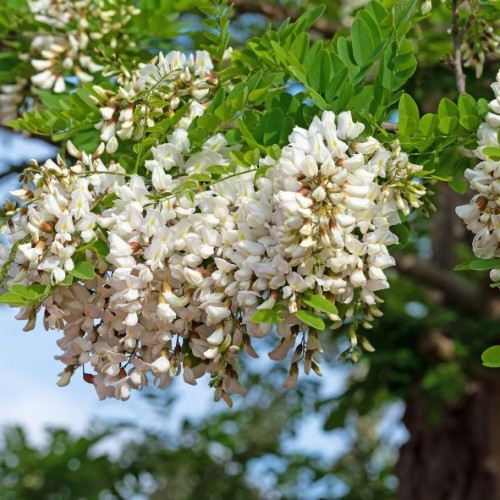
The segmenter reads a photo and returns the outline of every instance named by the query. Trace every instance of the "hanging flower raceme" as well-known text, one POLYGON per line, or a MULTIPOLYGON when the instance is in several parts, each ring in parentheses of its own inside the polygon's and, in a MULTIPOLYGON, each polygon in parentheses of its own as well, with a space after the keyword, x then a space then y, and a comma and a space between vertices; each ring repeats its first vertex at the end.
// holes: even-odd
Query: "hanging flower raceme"
POLYGON ((93 74, 103 70, 103 66, 94 61, 90 55, 93 45, 104 42, 111 48, 117 48, 119 34, 121 43, 133 44, 122 32, 123 28, 140 10, 123 2, 106 0, 80 0, 76 2, 61 0, 48 2, 30 0, 29 6, 37 21, 43 26, 47 26, 47 30, 36 35, 33 39, 29 56, 31 64, 38 73, 31 77, 32 84, 42 89, 51 89, 56 93, 63 93, 66 88, 65 77, 73 76, 83 83, 93 80, 93 74), (98 21, 97 26, 89 26, 93 19, 98 21))
POLYGON ((104 73, 108 76, 114 76, 112 67, 116 66, 116 57, 104 56, 102 51, 116 50, 120 43, 120 50, 136 47, 125 29, 134 17, 141 13, 139 8, 121 0, 80 0, 76 1, 64 0, 28 0, 28 6, 38 26, 37 31, 33 33, 32 27, 22 36, 31 41, 29 48, 19 54, 19 60, 26 64, 22 78, 18 77, 15 81, 0 85, 0 124, 5 124, 21 115, 23 111, 37 107, 40 101, 39 89, 60 94, 66 92, 71 87, 93 81, 97 73, 104 73))
MULTIPOLYGON (((481 259, 492 259, 500 257, 500 147, 498 136, 500 129, 500 70, 492 87, 495 97, 489 104, 489 110, 484 123, 478 128, 478 147, 474 154, 480 161, 474 169, 466 169, 465 176, 470 184, 470 188, 477 193, 472 198, 469 204, 457 207, 456 214, 463 219, 467 226, 475 235, 472 246, 474 255, 481 259)), ((493 269, 490 274, 492 281, 496 282, 500 281, 500 269, 493 269)))
POLYGON ((335 302, 351 303, 357 291, 362 302, 370 307, 375 304, 375 291, 389 287, 382 269, 395 264, 386 247, 399 240, 390 230, 391 226, 401 223, 399 211, 407 215, 411 206, 420 207, 425 188, 412 180, 421 167, 412 165, 396 143, 388 150, 378 141, 371 137, 361 142, 359 137, 365 128, 362 124, 353 122, 349 112, 340 113, 337 127, 334 113, 325 112, 321 119, 315 118, 308 130, 296 128, 290 137, 291 142, 272 171, 275 223, 271 230, 279 245, 279 251, 305 281, 302 287, 306 290, 321 290, 322 294, 331 294, 335 302))
POLYGON ((477 15, 470 15, 467 19, 463 28, 464 40, 461 46, 461 50, 463 55, 464 66, 475 68, 476 79, 482 76, 485 61, 489 58, 494 59, 500 55, 500 36, 497 34, 499 25, 498 19, 491 23, 477 15))
MULTIPOLYGON (((411 164, 396 142, 387 148, 373 137, 363 138, 364 125, 353 121, 350 112, 325 112, 306 129, 295 127, 277 160, 266 157, 250 168, 236 165, 230 152, 240 146, 230 146, 220 133, 193 148, 187 130, 189 119, 171 132, 166 143, 152 147, 152 158, 145 162, 144 174, 129 173, 117 163, 101 161, 104 144, 91 156, 80 152, 69 142, 67 151, 78 160, 71 167, 60 158, 40 166, 35 163, 25 172, 24 187, 13 193, 22 203, 17 209, 10 201, 4 209, 12 242, 10 250, 4 248, 1 274, 10 288, 9 302, 22 307, 18 318, 28 320, 27 328, 33 328, 38 310, 43 309, 44 327, 62 331, 60 361, 66 365, 59 383, 65 386, 79 367, 85 367, 84 379, 94 385, 100 397, 128 398, 132 391, 152 382, 163 388, 180 373, 190 385, 208 372, 217 397, 231 403, 230 393, 244 393, 238 381, 240 350, 255 356, 250 339, 272 335, 280 340, 269 356, 280 361, 295 347, 287 388, 294 385, 302 359, 307 374, 311 369, 320 375, 321 330, 348 322, 353 350, 359 340, 368 351, 373 348, 358 331, 358 323, 368 329, 373 318, 380 315, 377 292, 389 286, 384 269, 395 264, 388 248, 399 240, 391 230, 412 207, 419 207, 426 189, 414 179, 421 167, 411 164), (203 189, 190 190, 190 186, 203 178, 203 189)), ((192 72, 199 79, 213 70, 201 54, 192 72)), ((149 69, 146 79, 162 77, 149 69)))

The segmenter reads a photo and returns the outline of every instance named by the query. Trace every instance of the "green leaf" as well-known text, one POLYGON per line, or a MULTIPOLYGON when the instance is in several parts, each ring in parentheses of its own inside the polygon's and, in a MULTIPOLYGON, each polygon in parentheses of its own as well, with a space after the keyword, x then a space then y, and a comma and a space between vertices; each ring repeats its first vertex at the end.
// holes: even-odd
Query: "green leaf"
POLYGON ((353 83, 349 80, 344 86, 342 91, 335 102, 335 106, 333 107, 334 111, 339 112, 347 108, 347 105, 355 94, 355 89, 353 83))
POLYGON ((75 252, 76 254, 81 253, 88 249, 93 248, 94 245, 96 241, 95 239, 78 247, 77 247, 75 252))
POLYGON ((459 123, 459 121, 457 117, 453 116, 448 116, 446 117, 440 118, 439 126, 439 130, 444 134, 449 135, 447 134, 452 134, 456 129, 459 123))
POLYGON ((314 90, 320 92, 324 93, 329 87, 330 82, 333 78, 334 74, 333 68, 333 64, 330 52, 326 50, 320 50, 315 55, 307 69, 307 81, 314 90))
POLYGON ((400 117, 405 116, 412 118, 417 122, 420 120, 420 116, 418 107, 412 97, 408 94, 403 94, 400 99, 398 109, 400 117))
POLYGON ((7 292, 1 295, 0 296, 0 304, 7 304, 15 306, 21 306, 29 304, 29 300, 20 296, 15 293, 11 292, 7 292))
POLYGON ((303 32, 307 32, 322 15, 325 11, 325 5, 320 5, 308 10, 292 25, 293 29, 293 32, 297 34, 303 32))
POLYGON ((458 106, 454 102, 447 98, 443 98, 440 102, 438 108, 438 115, 440 119, 448 117, 456 117, 458 122, 459 114, 458 106))
POLYGON ((68 274, 78 279, 89 280, 94 277, 95 273, 93 265, 89 262, 85 261, 82 261, 75 264, 75 268, 68 274))
POLYGON ((216 131, 221 122, 220 118, 214 114, 210 113, 206 113, 199 117, 197 123, 198 126, 210 132, 216 131))
POLYGON ((259 324, 279 324, 282 320, 279 315, 277 311, 273 309, 262 309, 255 312, 251 319, 252 322, 259 324))
POLYGON ((480 124, 480 120, 478 116, 472 115, 467 115, 465 116, 461 116, 459 121, 460 125, 468 131, 476 131, 480 124))
POLYGON ((116 193, 109 193, 105 195, 104 195, 91 210, 93 213, 100 214, 102 211, 112 207, 117 197, 116 193))
POLYGON ((290 51, 300 63, 303 61, 306 55, 309 48, 310 43, 310 39, 308 33, 301 33, 293 42, 290 48, 290 51))
POLYGON ((461 195, 465 193, 470 185, 467 182, 459 180, 453 179, 453 180, 449 182, 449 186, 456 192, 461 195))
POLYGON ((439 120, 438 116, 432 113, 426 113, 420 120, 419 127, 419 131, 427 137, 431 135, 435 131, 439 124, 439 120))
POLYGON ((483 351, 481 358, 484 366, 489 367, 496 368, 500 368, 500 346, 493 346, 483 351))
POLYGON ((370 57, 374 51, 375 47, 375 44, 370 31, 370 28, 364 20, 357 16, 353 23, 351 31, 352 43, 352 49, 355 61, 361 66, 370 61, 370 57))
POLYGON ((59 286, 68 286, 72 285, 73 281, 73 277, 71 274, 67 274, 64 279, 64 280, 58 283, 59 286))
POLYGON ((189 175, 189 179, 199 182, 211 182, 212 180, 211 176, 205 173, 194 173, 189 175))
POLYGON ((359 68, 355 61, 354 57, 352 53, 352 44, 344 37, 338 37, 336 40, 336 47, 339 58, 343 64, 347 67, 352 78, 358 74, 359 68))
POLYGON ((259 179, 265 176, 268 169, 272 167, 269 165, 263 165, 259 167, 258 167, 255 173, 254 178, 254 182, 255 182, 259 179))
POLYGON ((470 270, 470 265, 471 261, 467 261, 459 264, 454 267, 454 270, 457 271, 463 271, 470 270))
POLYGON ((295 313, 296 317, 304 323, 313 328, 317 330, 324 330, 326 326, 323 320, 319 317, 310 311, 306 310, 300 310, 295 313))
POLYGON ((477 115, 476 102, 473 97, 468 94, 460 94, 458 101, 458 108, 460 115, 464 115, 464 116, 472 114, 473 115, 477 115))
POLYGON ((334 410, 330 413, 326 420, 324 424, 324 429, 327 431, 333 430, 345 426, 345 422, 348 412, 349 408, 349 404, 343 404, 340 401, 340 405, 334 410))
POLYGON ((285 116, 285 114, 281 108, 273 108, 261 118, 260 122, 253 135, 262 145, 267 146, 280 143, 281 138, 286 138, 284 142, 293 129, 294 123, 292 116, 285 116))
POLYGON ((487 146, 489 147, 484 147, 482 151, 487 156, 493 160, 496 161, 500 160, 500 149, 499 147, 487 146))
POLYGON ((400 248, 406 245, 410 238, 411 233, 409 228, 407 224, 402 223, 397 225, 391 226, 390 231, 398 237, 399 242, 397 243, 397 247, 400 248))
POLYGON ((398 0, 394 2, 395 6, 394 8, 395 12, 395 24, 398 28, 401 24, 402 25, 412 17, 415 12, 416 7, 420 0, 398 0))
POLYGON ((334 303, 327 299, 321 295, 306 293, 303 298, 303 302, 309 306, 320 311, 324 312, 328 314, 337 314, 338 310, 334 303))
POLYGON ((39 298, 46 294, 50 288, 50 286, 43 285, 39 284, 34 284, 29 286, 18 284, 10 286, 10 291, 19 296, 23 298, 28 299, 31 301, 35 301, 39 298))
POLYGON ((496 268, 500 268, 500 258, 496 258, 498 259, 481 259, 473 261, 469 264, 470 269, 478 271, 496 269, 496 268))
POLYGON ((217 175, 225 175, 229 173, 228 166, 214 165, 209 167, 206 170, 207 173, 211 173, 217 175))
POLYGON ((400 116, 398 123, 398 127, 399 131, 402 136, 412 136, 417 129, 418 125, 417 121, 411 117, 407 116, 400 116))
POLYGON ((464 127, 467 131, 473 131, 477 129, 479 125, 480 121, 477 109, 476 100, 475 102, 474 98, 467 94, 461 94, 458 100, 458 107, 460 118, 460 125, 464 127))
POLYGON ((99 239, 98 240, 94 242, 93 248, 94 248, 97 255, 103 259, 105 259, 109 253, 110 251, 109 247, 103 240, 99 239))

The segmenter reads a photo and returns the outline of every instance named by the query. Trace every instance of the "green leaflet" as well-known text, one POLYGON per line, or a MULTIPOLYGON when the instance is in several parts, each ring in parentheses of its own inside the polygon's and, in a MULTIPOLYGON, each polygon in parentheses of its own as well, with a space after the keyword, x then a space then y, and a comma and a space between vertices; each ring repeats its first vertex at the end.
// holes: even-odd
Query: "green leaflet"
POLYGON ((256 312, 251 318, 252 322, 259 324, 279 324, 282 320, 279 315, 278 312, 273 309, 261 309, 256 312))
POLYGON ((496 368, 500 368, 500 346, 493 346, 483 351, 481 358, 484 366, 489 367, 496 368))
POLYGON ((95 273, 93 265, 89 262, 85 261, 80 262, 76 263, 74 268, 69 274, 74 277, 78 279, 89 280, 94 277, 95 273))
POLYGON ((323 331, 326 327, 324 321, 319 317, 313 313, 307 310, 300 310, 295 313, 297 318, 307 325, 317 330, 323 331))
POLYGON ((309 306, 322 312, 329 314, 337 314, 338 310, 334 303, 327 299, 321 295, 306 293, 303 298, 303 302, 309 306))

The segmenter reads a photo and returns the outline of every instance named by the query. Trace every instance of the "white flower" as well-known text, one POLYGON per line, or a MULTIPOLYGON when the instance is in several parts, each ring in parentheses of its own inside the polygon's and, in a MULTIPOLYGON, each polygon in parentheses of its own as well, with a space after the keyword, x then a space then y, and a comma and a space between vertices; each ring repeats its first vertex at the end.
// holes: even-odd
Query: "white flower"
POLYGON ((43 89, 49 89, 53 87, 56 80, 56 75, 52 73, 53 72, 49 69, 46 70, 31 77, 31 80, 33 84, 43 89))
POLYGON ((364 129, 364 124, 357 122, 353 122, 351 112, 346 110, 345 112, 341 112, 338 116, 338 124, 337 133, 338 137, 342 140, 351 139, 351 140, 356 138, 362 133, 364 129))
POLYGON ((207 342, 212 345, 214 346, 218 346, 223 343, 224 337, 224 333, 223 328, 218 328, 207 338, 207 342))
POLYGON ((422 15, 426 15, 430 13, 432 9, 432 0, 423 0, 421 7, 421 11, 422 15))
POLYGON ((177 316, 176 314, 170 306, 169 304, 163 303, 159 303, 157 309, 157 313, 159 317, 159 318, 168 323, 172 323, 176 318, 177 316))
MULTIPOLYGON (((134 128, 131 139, 144 124, 139 118, 145 111, 134 99, 136 90, 149 88, 155 79, 165 76, 164 92, 178 84, 187 90, 192 84, 202 90, 214 80, 213 68, 203 53, 188 57, 176 52, 158 58, 158 64, 144 69, 133 86, 121 89, 114 100, 103 88, 93 89, 100 99, 102 120, 98 127, 106 140, 95 152, 81 152, 68 143, 68 151, 78 161, 72 166, 48 161, 36 171, 32 195, 25 187, 15 195, 31 198, 28 210, 17 213, 10 228, 13 243, 19 243, 9 270, 8 282, 59 284, 80 260, 86 260, 93 270, 88 279, 75 278, 53 288, 41 305, 45 327, 62 330, 60 361, 72 371, 81 365, 90 365, 95 374, 85 373, 86 380, 94 385, 99 397, 129 398, 132 389, 142 388, 152 378, 162 389, 180 372, 190 385, 207 373, 217 378, 220 390, 242 392, 237 380, 239 351, 243 349, 255 357, 250 338, 277 334, 284 340, 270 356, 281 360, 295 346, 297 331, 307 336, 307 345, 321 351, 314 330, 300 321, 299 309, 309 308, 310 294, 324 295, 330 303, 349 304, 347 312, 327 315, 336 329, 356 309, 368 322, 378 315, 376 292, 389 286, 383 270, 395 264, 386 247, 398 241, 390 226, 400 223, 399 208, 409 210, 426 191, 412 179, 417 170, 395 143, 388 149, 373 138, 359 137, 364 125, 353 122, 350 113, 341 113, 337 119, 331 111, 314 118, 308 129, 296 127, 277 161, 266 156, 255 167, 266 166, 266 174, 255 180, 255 168, 238 167, 229 178, 208 184, 202 190, 171 195, 195 173, 210 172, 213 166, 230 166, 232 149, 222 134, 209 138, 202 146, 191 147, 188 127, 194 118, 204 113, 206 105, 192 100, 186 114, 164 144, 153 146, 150 159, 131 176, 117 163, 103 163, 119 142, 134 128), (251 322, 255 312, 279 315, 279 326, 251 322)), ((481 189, 496 190, 486 163, 484 174, 471 176, 481 189)), ((491 249, 491 235, 479 244, 484 251, 491 249)), ((500 231, 500 220, 488 219, 494 231, 500 231)), ((9 262, 9 252, 2 252, 2 259, 9 262)), ((33 323, 29 310, 22 317, 33 323)))
POLYGON ((230 317, 232 312, 226 307, 210 305, 205 308, 205 310, 207 317, 207 324, 210 325, 217 324, 230 317))
MULTIPOLYGON (((467 226, 475 235, 472 244, 474 254, 479 258, 487 259, 500 257, 500 218, 497 214, 499 209, 500 177, 500 162, 491 160, 484 152, 484 148, 489 146, 498 147, 498 133, 500 129, 500 110, 496 99, 490 105, 490 111, 486 117, 486 123, 481 124, 478 130, 479 147, 475 152, 476 157, 481 160, 474 169, 466 169, 465 176, 470 184, 470 188, 478 193, 473 196, 469 204, 460 206, 456 208, 457 215, 462 218, 467 226)), ((491 86, 497 96, 500 83, 500 71, 497 75, 497 81, 491 86)), ((496 275, 496 269, 489 273, 493 280, 496 275)))
POLYGON ((165 355, 161 355, 163 356, 158 357, 155 361, 151 363, 151 367, 154 373, 157 374, 162 374, 168 372, 168 371, 170 367, 170 363, 168 357, 165 355))
POLYGON ((500 268, 498 269, 492 269, 490 272, 490 278, 492 282, 500 282, 500 268))

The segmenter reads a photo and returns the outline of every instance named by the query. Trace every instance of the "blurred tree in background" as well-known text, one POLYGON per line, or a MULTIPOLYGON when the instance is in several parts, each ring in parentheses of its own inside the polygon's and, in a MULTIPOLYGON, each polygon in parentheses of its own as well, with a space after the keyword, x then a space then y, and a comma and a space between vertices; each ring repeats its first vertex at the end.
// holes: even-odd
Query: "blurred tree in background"
MULTIPOLYGON (((369 337, 377 350, 351 365, 337 360, 348 346, 344 329, 333 333, 324 341, 325 363, 346 374, 343 393, 324 397, 320 388, 328 385, 328 379, 320 381, 300 378, 297 388, 288 392, 280 386, 287 373, 284 367, 273 366, 265 373, 249 373, 244 381, 252 390, 231 410, 223 409, 199 422, 185 421, 180 435, 171 435, 166 424, 160 432, 123 425, 141 438, 124 444, 117 457, 93 451, 117 431, 115 425, 90 435, 75 437, 62 429, 49 430, 46 447, 33 447, 20 428, 5 429, 0 454, 0 499, 142 498, 167 499, 305 499, 500 500, 500 379, 498 372, 481 366, 481 351, 500 339, 498 290, 490 288, 486 273, 457 273, 452 270, 459 263, 472 258, 471 238, 454 209, 471 198, 460 174, 452 173, 453 180, 446 178, 434 185, 436 212, 429 220, 417 219, 409 241, 397 253, 397 267, 391 274, 391 288, 383 292, 384 316, 376 321, 369 337), (348 438, 347 450, 334 462, 318 455, 289 451, 285 445, 311 414, 321 417, 325 434, 343 430, 348 438), (379 428, 388 406, 402 401, 406 408, 403 422, 410 435, 400 451, 380 437, 379 428)), ((491 99, 490 85, 498 69, 500 2, 476 0, 460 1, 433 2, 432 14, 411 28, 409 37, 415 49, 418 68, 404 88, 417 101, 421 114, 435 112, 442 97, 457 101, 456 31, 465 41, 457 46, 465 66, 466 91, 477 99, 491 99)), ((141 39, 141 53, 183 47, 189 50, 202 45, 207 28, 191 1, 147 0, 127 3, 138 6, 142 11, 125 29, 126 39, 141 39)), ((288 18, 294 20, 323 1, 273 1, 233 0, 231 46, 238 47, 288 18)), ((27 62, 13 59, 12 51, 22 51, 30 41, 17 36, 16 24, 28 16, 25 3, 7 0, 0 8, 0 81, 7 82, 27 62)), ((342 0, 327 3, 325 12, 310 30, 312 40, 330 40, 348 34, 357 11, 368 1, 342 0)), ((149 393, 152 409, 163 422, 170 401, 149 393)), ((118 48, 97 48, 118 68, 123 39, 118 41, 118 48)), ((442 163, 457 164, 463 151, 451 150, 437 159, 442 163)), ((7 164, 1 178, 18 175, 24 165, 7 164)), ((28 108, 37 96, 27 96, 25 101, 15 103, 14 110, 28 108)), ((420 2, 414 1, 412 8, 420 8, 420 2)), ((42 136, 50 143, 59 141, 42 136)))

